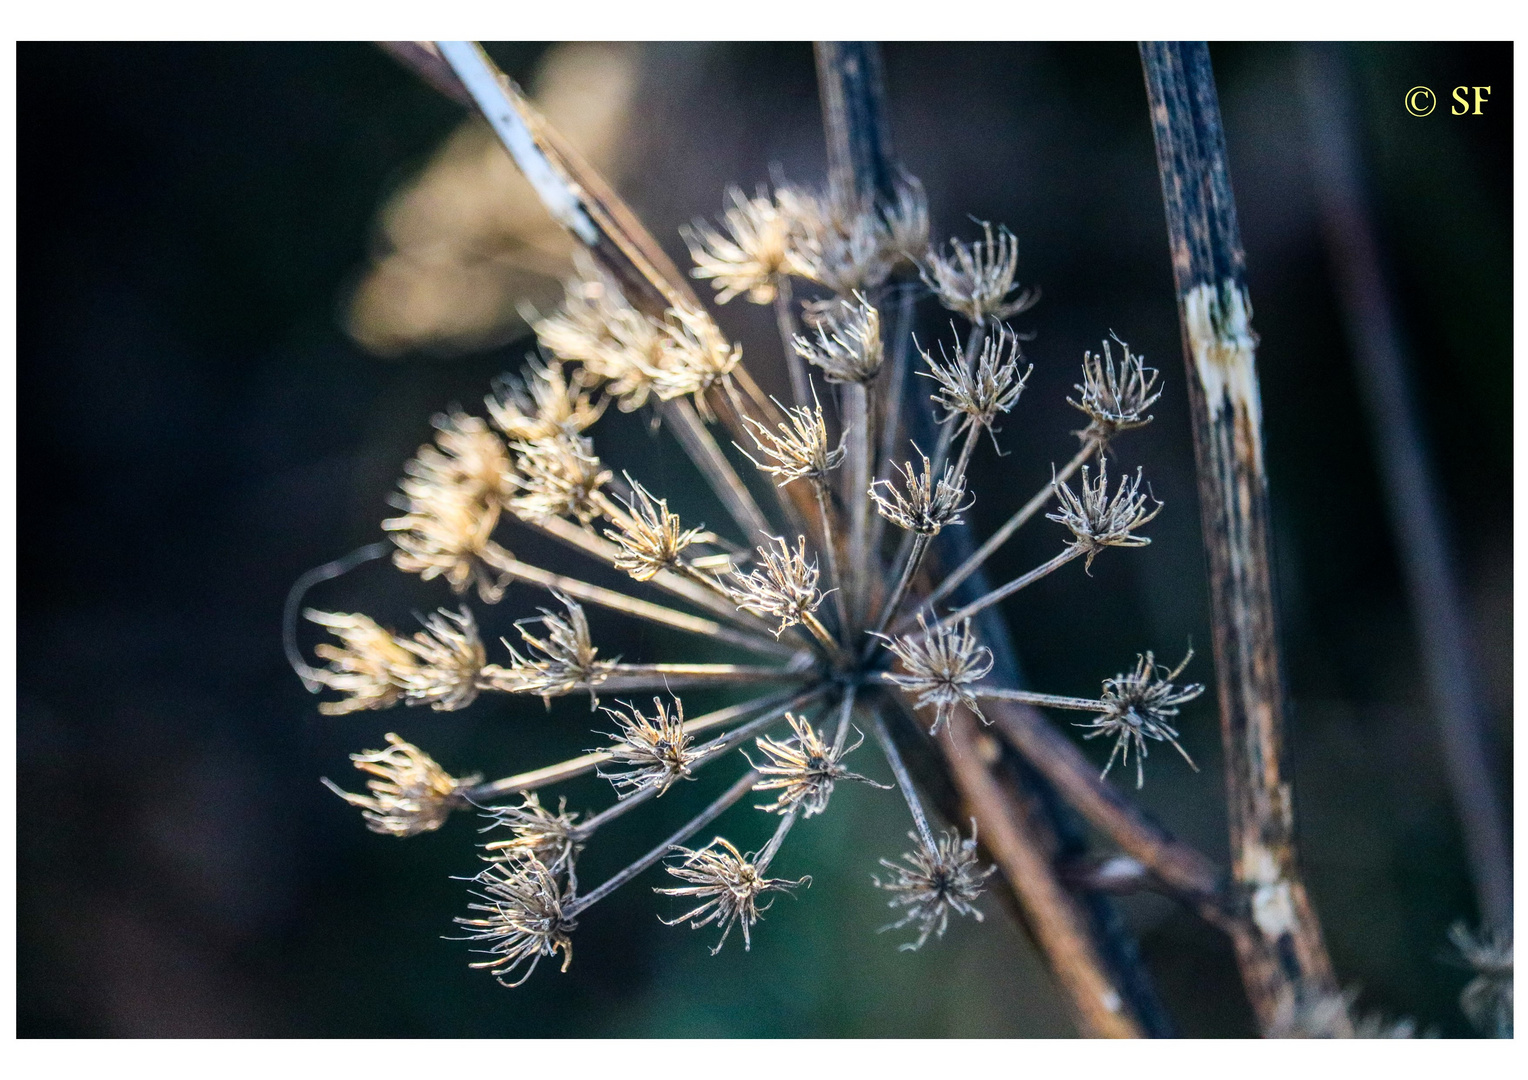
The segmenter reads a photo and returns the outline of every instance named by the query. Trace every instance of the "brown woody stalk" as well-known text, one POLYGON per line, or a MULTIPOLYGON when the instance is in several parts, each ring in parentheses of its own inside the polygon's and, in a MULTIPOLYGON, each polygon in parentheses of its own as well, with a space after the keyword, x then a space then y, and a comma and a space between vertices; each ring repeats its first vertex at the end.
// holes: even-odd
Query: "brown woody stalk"
POLYGON ((1187 371, 1204 537, 1208 556, 1218 696, 1225 754, 1234 901, 1257 932, 1235 937, 1236 949, 1248 995, 1265 1032, 1272 1024, 1279 1001, 1292 995, 1296 984, 1336 994, 1337 988, 1319 924, 1300 876, 1294 838, 1292 786, 1288 775, 1284 689, 1273 602, 1267 486, 1250 306, 1215 87, 1206 43, 1144 42, 1140 44, 1163 191, 1187 371))

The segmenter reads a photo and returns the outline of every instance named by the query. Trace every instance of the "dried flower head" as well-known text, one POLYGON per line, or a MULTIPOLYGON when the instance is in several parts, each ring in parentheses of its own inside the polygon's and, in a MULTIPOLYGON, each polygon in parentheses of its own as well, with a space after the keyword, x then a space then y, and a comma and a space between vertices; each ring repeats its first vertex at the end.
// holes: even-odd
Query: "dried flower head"
POLYGON ((753 791, 779 790, 775 802, 759 808, 784 815, 800 809, 806 818, 822 812, 826 807, 836 782, 843 780, 861 781, 878 787, 882 786, 846 769, 842 764, 843 759, 863 743, 863 735, 859 736, 854 743, 836 751, 820 735, 805 718, 787 712, 786 718, 795 736, 782 742, 765 736, 758 737, 755 742, 770 763, 763 765, 748 762, 764 779, 754 785, 753 791))
POLYGON ((464 606, 456 612, 441 609, 423 620, 424 630, 415 633, 411 640, 398 639, 398 644, 416 657, 418 661, 414 667, 395 669, 393 676, 409 704, 428 704, 437 711, 451 711, 465 707, 477 698, 478 690, 477 680, 486 662, 486 653, 470 610, 464 606))
POLYGON ((307 619, 330 630, 342 643, 342 648, 325 643, 316 647, 317 656, 329 662, 327 670, 316 672, 313 677, 323 685, 350 696, 340 701, 319 703, 319 711, 326 715, 344 715, 356 711, 390 708, 398 702, 402 694, 401 678, 413 673, 417 665, 416 657, 403 643, 364 614, 329 613, 310 609, 304 613, 307 619))
POLYGON ((494 393, 484 399, 492 421, 507 437, 516 442, 532 442, 560 435, 577 436, 592 425, 604 411, 607 398, 595 403, 585 388, 570 382, 566 377, 561 363, 542 364, 528 357, 528 370, 518 376, 502 376, 493 383, 494 393))
POLYGON ((930 223, 927 198, 921 181, 903 171, 894 182, 894 199, 880 205, 880 213, 885 225, 887 234, 885 248, 901 260, 916 265, 926 258, 929 247, 930 223))
POLYGON ((464 804, 463 791, 479 781, 480 777, 453 778, 423 751, 393 733, 387 733, 387 749, 349 755, 357 769, 372 776, 367 782, 370 796, 346 792, 325 777, 321 782, 348 803, 362 810, 368 829, 379 834, 407 837, 441 828, 454 808, 464 804))
POLYGON ((580 272, 565 282, 565 299, 559 311, 551 316, 530 320, 541 347, 559 358, 584 365, 580 374, 584 379, 607 380, 606 391, 624 412, 632 412, 646 403, 652 391, 654 378, 663 365, 665 334, 661 325, 634 309, 585 256, 574 260, 580 272))
POLYGON ((958 433, 978 424, 992 433, 996 415, 1010 411, 1019 399, 1033 365, 1020 376, 1017 366, 1022 357, 1017 337, 1006 326, 998 325, 995 333, 986 338, 974 371, 968 369, 958 344, 953 356, 947 356, 941 342, 938 362, 926 350, 921 353, 930 370, 921 374, 934 380, 938 386, 933 401, 946 410, 944 422, 960 416, 958 433))
POLYGON ((554 595, 568 611, 566 619, 542 607, 540 616, 517 621, 516 628, 532 652, 527 658, 504 641, 512 660, 511 666, 488 665, 481 673, 481 683, 506 692, 539 694, 549 704, 551 698, 584 689, 590 691, 591 711, 597 706, 596 687, 608 678, 615 661, 597 660, 597 648, 592 645, 587 619, 580 604, 555 590, 554 595), (540 623, 548 634, 545 639, 534 636, 526 626, 540 623))
POLYGON ((741 360, 741 348, 728 340, 708 314, 687 307, 669 309, 665 332, 663 366, 656 372, 653 382, 655 392, 664 401, 692 394, 698 410, 709 420, 713 416, 705 400, 705 393, 715 386, 723 385, 741 360))
MULTIPOLYGON (((913 237, 894 241, 888 218, 871 202, 839 191, 821 194, 797 187, 777 187, 775 200, 792 225, 791 271, 823 286, 842 297, 875 289, 885 282, 899 256, 900 245, 913 237)), ((916 211, 911 219, 899 223, 906 229, 917 230, 916 211)))
POLYGON ((822 370, 827 380, 833 383, 864 383, 873 379, 883 363, 884 355, 878 309, 867 302, 863 294, 855 291, 853 301, 841 300, 818 319, 816 326, 816 342, 798 334, 792 339, 796 354, 822 370))
POLYGON ((559 434, 541 440, 514 444, 520 476, 517 481, 518 492, 509 501, 510 508, 523 519, 541 523, 553 517, 571 517, 586 525, 601 512, 595 497, 613 475, 593 452, 592 442, 584 437, 559 434))
POLYGON ((881 928, 882 932, 916 924, 918 931, 917 940, 899 945, 900 951, 916 951, 924 945, 931 934, 941 938, 946 931, 951 911, 983 921, 983 915, 973 904, 983 890, 983 883, 995 871, 995 867, 982 868, 977 859, 976 821, 972 819, 972 837, 963 841, 957 829, 945 831, 931 848, 915 831, 908 834, 916 845, 915 851, 901 855, 903 864, 882 858, 879 863, 896 875, 884 881, 873 875, 874 885, 895 894, 887 903, 894 909, 903 909, 900 919, 881 928))
POLYGON ((747 574, 737 570, 732 571, 734 601, 741 609, 763 616, 778 618, 780 623, 776 636, 815 612, 824 597, 816 588, 819 572, 816 561, 808 562, 805 537, 799 535, 797 547, 793 552, 782 537, 772 538, 778 550, 767 547, 758 547, 758 568, 747 574))
POLYGON ((887 639, 885 645, 900 661, 904 674, 885 674, 885 680, 918 696, 914 706, 920 709, 932 705, 937 712, 929 733, 935 736, 953 714, 956 707, 963 705, 985 722, 978 701, 970 689, 990 672, 994 663, 991 650, 980 645, 971 630, 971 619, 965 619, 957 626, 937 625, 930 630, 921 612, 918 617, 922 638, 909 635, 887 639))
POLYGON ((525 852, 532 855, 553 874, 566 872, 571 878, 576 858, 585 844, 575 824, 577 815, 566 813, 566 798, 560 799, 556 814, 541 806, 538 795, 532 792, 523 794, 521 805, 490 808, 487 813, 492 822, 484 831, 503 826, 511 831, 511 838, 489 842, 484 846, 486 851, 496 853, 493 858, 510 859, 509 852, 525 852))
POLYGON ((1164 504, 1152 498, 1156 505, 1150 512, 1145 511, 1150 494, 1140 493, 1141 475, 1139 468, 1134 479, 1123 477, 1114 496, 1108 494, 1107 461, 1100 458, 1096 482, 1090 482, 1088 465, 1082 466, 1081 496, 1074 494, 1067 484, 1053 479, 1052 486, 1058 500, 1057 511, 1046 515, 1048 519, 1066 525, 1074 535, 1070 545, 1086 552, 1085 568, 1090 569, 1093 559, 1106 547, 1140 547, 1150 544, 1149 538, 1135 535, 1133 531, 1156 517, 1164 504))
POLYGON ((690 767, 700 756, 691 749, 692 738, 684 731, 683 703, 676 697, 671 710, 658 696, 653 698, 655 713, 649 718, 631 703, 621 702, 616 709, 602 710, 616 722, 619 731, 610 735, 615 744, 607 749, 612 761, 627 768, 617 771, 599 771, 598 775, 611 781, 621 799, 654 788, 660 797, 677 780, 691 777, 690 767))
POLYGON ((1173 681, 1179 677, 1194 655, 1191 647, 1181 663, 1170 671, 1155 663, 1151 651, 1139 656, 1134 670, 1104 681, 1101 699, 1108 710, 1090 721, 1074 725, 1090 730, 1085 739, 1113 735, 1115 744, 1102 775, 1106 777, 1117 755, 1122 755, 1122 762, 1127 768, 1132 745, 1137 753, 1137 788, 1144 783, 1143 764, 1147 753, 1146 740, 1165 741, 1172 745, 1197 772, 1197 767, 1177 740, 1178 734, 1168 720, 1180 714, 1179 706, 1200 696, 1205 688, 1202 684, 1175 685, 1173 681))
POLYGON ((974 323, 984 325, 991 321, 1003 321, 1031 307, 1038 299, 1037 292, 1019 288, 1014 281, 1017 265, 1017 241, 1013 233, 1003 225, 995 236, 990 222, 982 221, 984 240, 966 244, 952 238, 949 242, 949 256, 932 252, 921 269, 923 280, 946 308, 960 313, 974 323))
POLYGON ((1449 937, 1475 975, 1462 991, 1459 999, 1461 1009, 1476 1029, 1489 1036, 1497 1038, 1512 1038, 1514 1025, 1514 978, 1513 933, 1510 927, 1504 930, 1483 927, 1479 935, 1472 935, 1462 922, 1450 928, 1449 937))
POLYGON ((895 468, 903 475, 906 493, 897 490, 889 480, 877 480, 870 486, 869 494, 881 515, 901 528, 927 536, 933 536, 946 526, 962 523, 961 513, 970 508, 974 501, 960 503, 966 494, 964 475, 957 475, 953 465, 946 467, 942 476, 935 480, 930 459, 920 451, 922 473, 915 471, 911 461, 895 468), (884 494, 877 489, 884 487, 884 494))
POLYGON ((571 888, 565 893, 556 875, 528 850, 509 850, 472 879, 481 889, 471 893, 482 902, 469 903, 469 910, 484 913, 482 918, 456 917, 454 921, 472 931, 461 940, 491 942, 491 947, 482 951, 493 955, 496 959, 470 964, 473 969, 491 969, 502 986, 519 987, 532 975, 540 959, 562 951, 564 958, 561 970, 566 971, 571 961, 571 932, 577 924, 563 912, 571 898, 571 888), (518 979, 508 981, 523 966, 524 970, 518 979))
POLYGON ((505 580, 484 561, 503 501, 518 482, 502 442, 480 418, 457 413, 435 417, 436 445, 425 444, 406 465, 397 503, 405 514, 382 522, 397 546, 393 563, 406 572, 419 573, 424 581, 443 576, 458 596, 475 583, 483 602, 495 603, 502 595, 505 580))
POLYGON ((743 451, 759 470, 778 478, 778 485, 782 487, 794 480, 805 478, 822 487, 826 487, 828 473, 842 463, 846 454, 842 438, 837 448, 829 449, 828 435, 821 406, 816 400, 814 391, 814 408, 809 410, 805 406, 783 410, 788 421, 778 424, 776 432, 772 432, 763 424, 750 417, 744 417, 752 440, 766 461, 761 463, 743 451))
POLYGON ((725 235, 701 220, 681 232, 695 263, 691 276, 712 281, 718 304, 724 304, 743 292, 753 304, 767 304, 774 301, 779 278, 789 272, 792 222, 765 190, 761 190, 751 199, 736 185, 727 188, 726 197, 732 206, 724 210, 722 218, 725 235))
POLYGON ((631 498, 625 502, 629 514, 617 523, 619 528, 605 530, 605 535, 615 542, 619 549, 614 557, 614 565, 639 581, 649 581, 661 571, 678 565, 681 553, 692 544, 715 541, 715 536, 701 528, 683 529, 679 517, 669 511, 666 500, 656 499, 641 485, 627 476, 632 492, 631 498))
POLYGON ((692 910, 672 920, 661 920, 668 926, 689 920, 692 930, 714 923, 722 928, 722 937, 711 951, 714 956, 720 951, 735 924, 741 926, 747 951, 751 946, 751 928, 773 901, 758 903, 759 897, 767 892, 786 892, 810 883, 810 876, 794 881, 764 877, 761 870, 725 838, 717 837, 703 849, 695 850, 679 847, 674 850, 683 860, 668 866, 668 873, 690 885, 654 890, 660 894, 698 898, 703 901, 692 910))
POLYGON ((1076 401, 1069 397, 1066 401, 1090 417, 1089 427, 1077 433, 1080 438, 1106 441, 1120 432, 1145 426, 1154 418, 1145 412, 1160 398, 1161 390, 1154 390, 1159 374, 1156 370, 1144 366, 1143 358, 1133 353, 1125 342, 1115 337, 1125 353, 1117 368, 1108 341, 1104 340, 1102 356, 1085 351, 1083 363, 1083 382, 1075 386, 1082 400, 1076 401))

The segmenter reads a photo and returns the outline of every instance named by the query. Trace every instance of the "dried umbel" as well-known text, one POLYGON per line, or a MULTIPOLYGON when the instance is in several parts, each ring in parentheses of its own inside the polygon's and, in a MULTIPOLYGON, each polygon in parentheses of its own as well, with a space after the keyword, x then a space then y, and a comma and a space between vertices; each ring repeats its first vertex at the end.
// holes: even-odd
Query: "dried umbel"
POLYGON ((1170 671, 1155 663, 1151 651, 1140 656, 1133 671, 1104 680, 1101 699, 1106 710, 1091 721, 1076 725, 1090 730, 1083 738, 1114 737, 1115 743, 1102 774, 1107 775, 1117 755, 1121 756, 1122 764, 1128 767, 1132 746, 1136 752, 1138 789, 1144 784, 1144 760, 1147 754, 1146 741, 1151 740, 1169 742, 1197 772, 1197 767, 1178 741, 1178 733, 1169 721, 1179 713, 1180 706, 1200 696, 1205 688, 1200 684, 1178 685, 1174 683, 1192 659, 1193 652, 1190 648, 1181 663, 1170 671))
POLYGON ((623 768, 611 771, 600 770, 599 775, 610 780, 621 798, 651 789, 660 796, 676 781, 691 776, 690 767, 699 755, 691 749, 692 738, 685 731, 682 703, 675 699, 671 709, 657 696, 653 700, 654 712, 650 717, 630 703, 621 703, 619 708, 602 710, 616 723, 618 731, 611 736, 615 741, 608 751, 611 760, 623 768))
POLYGON ((807 479, 821 487, 827 486, 829 472, 841 466, 846 453, 842 441, 837 448, 830 449, 828 435, 821 405, 814 401, 814 407, 809 410, 805 407, 785 409, 786 421, 777 425, 774 431, 749 417, 743 418, 750 428, 749 433, 758 452, 767 460, 763 463, 747 455, 759 470, 776 478, 780 487, 798 479, 807 479))
POLYGON ((529 853, 552 874, 571 873, 578 854, 585 845, 576 825, 577 815, 566 812, 566 799, 561 799, 556 814, 542 806, 536 793, 523 794, 521 805, 496 807, 489 811, 490 824, 485 831, 500 827, 508 829, 511 838, 495 840, 484 845, 485 851, 492 853, 491 858, 511 860, 519 858, 514 852, 529 853))
POLYGON ((597 660, 598 649, 592 644, 587 618, 581 606, 564 594, 553 593, 566 609, 566 619, 543 607, 541 617, 518 621, 515 628, 532 651, 527 657, 505 642, 512 661, 511 666, 488 665, 482 672, 483 681, 494 688, 514 693, 528 693, 542 696, 544 700, 581 690, 589 690, 592 710, 598 702, 593 690, 609 676, 615 662, 597 660), (527 627, 539 623, 546 632, 546 637, 536 637, 527 627))
POLYGON ((481 778, 475 776, 459 779, 453 778, 428 755, 396 734, 388 732, 386 749, 350 755, 356 768, 372 777, 366 783, 371 795, 361 795, 347 792, 325 778, 323 784, 351 805, 361 809, 368 828, 373 832, 402 838, 436 830, 447 820, 453 809, 464 801, 463 792, 481 778))
POLYGON ((525 981, 541 958, 569 951, 574 923, 612 892, 665 862, 678 885, 660 891, 692 902, 676 922, 750 934, 772 898, 810 880, 768 876, 796 823, 828 812, 839 782, 877 783, 884 765, 915 828, 916 845, 882 882, 915 949, 944 932, 952 913, 980 918, 974 903, 992 869, 977 861, 975 836, 935 832, 891 728, 922 755, 920 774, 949 774, 964 753, 958 708, 983 721, 983 698, 1088 712, 1090 734, 1113 734, 1116 753, 1178 738, 1170 721, 1198 691, 1143 657, 1135 672, 1107 682, 1099 699, 1059 697, 989 683, 994 655, 973 636, 971 617, 1077 558, 1148 542, 1135 531, 1153 517, 1138 473, 1111 496, 1100 456, 1108 439, 1146 421, 1157 378, 1132 355, 1084 362, 1081 403, 1093 433, 1004 526, 950 575, 932 542, 973 504, 968 468, 1018 404, 1029 372, 1007 319, 1033 300, 1014 283, 1017 244, 1010 232, 983 225, 984 240, 930 253, 927 203, 915 178, 898 175, 888 196, 866 199, 839 182, 820 192, 779 181, 750 198, 730 188, 720 228, 700 223, 686 233, 697 279, 712 282, 716 299, 772 303, 791 394, 783 403, 766 396, 710 313, 675 279, 637 280, 646 244, 597 246, 613 276, 581 259, 558 312, 530 317, 544 355, 486 399, 491 422, 456 411, 437 419, 437 436, 404 468, 402 516, 388 521, 399 567, 495 605, 531 589, 551 590, 561 606, 528 618, 502 617, 492 638, 515 625, 518 640, 490 658, 469 608, 436 614, 410 639, 391 634, 364 615, 313 615, 340 640, 318 648, 328 670, 296 665, 309 684, 344 696, 321 707, 332 715, 405 703, 457 710, 490 693, 551 697, 579 693, 656 693, 651 710, 625 701, 606 710, 597 750, 467 788, 407 743, 359 757, 376 778, 367 796, 345 794, 373 827, 402 836, 435 828, 464 804, 487 812, 491 833, 469 916, 458 920, 490 954, 481 964, 510 986, 525 981), (628 412, 646 407, 693 461, 726 517, 701 524, 682 490, 658 491, 638 463, 618 484, 595 448, 607 401, 628 412), (669 803, 695 798, 701 770, 730 764, 741 774, 693 818, 586 893, 577 884, 580 853, 610 836, 604 825, 670 792, 669 803), (952 611, 945 597, 1050 503, 1072 539, 1044 564, 952 611), (641 641, 704 640, 706 650, 736 649, 748 663, 630 662, 601 658, 585 608, 590 605, 664 629, 641 641), (917 264, 934 297, 969 321, 956 354, 927 359, 929 381, 911 378, 917 264), (577 816, 538 791, 594 773, 613 784, 605 807, 577 816), (749 812, 774 831, 754 855, 724 838, 690 848, 722 815, 749 812), (493 538, 511 528, 538 540, 515 550, 556 550, 597 563, 598 577, 584 581, 575 566, 536 567, 493 538), (932 454, 898 466, 892 455, 919 423, 936 427, 932 454), (722 707, 687 719, 683 693, 695 686, 730 688, 722 707), (907 709, 925 710, 931 741, 908 725, 907 709), (746 460, 762 474, 751 484, 736 471, 746 460), (1066 484, 1081 467, 1080 495, 1066 484))
POLYGON ((775 801, 759 808, 784 815, 799 810, 808 818, 824 811, 837 781, 850 780, 880 785, 846 769, 842 764, 843 759, 863 743, 863 735, 850 745, 836 748, 824 740, 806 719, 787 712, 786 717, 794 736, 784 742, 762 736, 755 740, 767 764, 750 763, 763 779, 753 787, 754 791, 779 791, 775 801))
POLYGON ((1163 505, 1159 502, 1148 512, 1146 507, 1150 494, 1140 492, 1141 470, 1132 478, 1122 478, 1114 495, 1108 493, 1107 460, 1100 457, 1096 479, 1090 483, 1088 466, 1082 466, 1081 494, 1075 494, 1063 481, 1053 481, 1058 501, 1057 511, 1046 515, 1048 519, 1064 524, 1073 534, 1072 548, 1085 556, 1085 567, 1090 569, 1095 556, 1106 547, 1140 547, 1150 544, 1149 538, 1137 535, 1134 531, 1157 516, 1163 505))
POLYGON ((1277 1013, 1267 1032, 1267 1037, 1277 1039, 1411 1039, 1417 1037, 1417 1024, 1409 1018, 1389 1020, 1379 1014, 1357 1014, 1353 1008, 1358 993, 1352 990, 1335 992, 1301 982, 1279 998, 1277 1013))
POLYGON ((921 612, 917 619, 922 634, 888 639, 885 647, 901 662, 902 674, 886 673, 884 679, 916 696, 914 706, 920 709, 932 706, 936 712, 930 735, 937 735, 959 706, 966 707, 979 718, 985 720, 972 689, 993 669, 992 651, 980 645, 971 630, 971 620, 965 619, 957 626, 938 625, 929 629, 921 612))
POLYGON ((781 278, 790 272, 793 234, 796 226, 787 213, 763 189, 753 198, 746 197, 741 188, 732 185, 725 194, 730 205, 723 213, 724 234, 701 221, 681 232, 695 263, 692 276, 712 281, 718 304, 725 304, 737 295, 745 294, 752 303, 767 304, 774 300, 781 278))
POLYGON ((942 938, 947 928, 951 911, 982 922, 984 916, 974 905, 994 867, 982 867, 977 858, 976 823, 972 821, 972 837, 963 840, 957 830, 951 828, 932 842, 915 832, 908 833, 916 845, 914 851, 902 855, 902 863, 881 859, 881 865, 893 873, 885 880, 873 876, 875 885, 894 894, 887 905, 900 910, 901 918, 881 928, 882 932, 915 925, 918 939, 898 946, 903 952, 920 950, 931 935, 942 938))
POLYGON ((1019 288, 1014 279, 1017 269, 1017 239, 1006 227, 1000 227, 995 236, 990 222, 980 222, 985 240, 967 244, 951 238, 948 255, 932 253, 922 268, 923 280, 946 308, 959 313, 978 325, 1005 320, 1031 307, 1038 299, 1037 293, 1019 288))
POLYGON ((1117 368, 1107 339, 1102 344, 1103 354, 1084 353, 1083 382, 1075 386, 1082 400, 1066 400, 1089 417, 1090 425, 1078 434, 1081 439, 1106 442, 1121 432, 1145 426, 1154 418, 1146 412, 1158 399, 1162 391, 1155 389, 1159 372, 1144 365, 1143 358, 1133 353, 1125 342, 1115 338, 1123 351, 1123 357, 1117 368))
POLYGON ((1448 935, 1464 961, 1475 974, 1460 994, 1460 1008, 1476 1029, 1489 1036, 1497 1038, 1512 1038, 1514 1026, 1514 971, 1513 934, 1511 929, 1482 928, 1479 934, 1472 934, 1463 923, 1452 926, 1448 935))
POLYGON ((639 581, 648 581, 661 571, 678 566, 681 554, 693 544, 714 541, 713 535, 700 528, 684 529, 678 516, 670 512, 666 500, 656 499, 640 484, 627 478, 633 494, 626 503, 627 515, 619 524, 619 528, 605 530, 606 535, 618 545, 620 549, 613 558, 614 565, 639 581))
POLYGON ((868 492, 881 516, 905 530, 929 536, 935 535, 947 526, 963 523, 959 515, 970 507, 975 500, 961 504, 965 495, 964 478, 951 466, 936 481, 931 460, 920 452, 922 472, 915 471, 911 461, 896 467, 903 477, 905 491, 900 491, 888 480, 877 481, 868 492))
POLYGON ((855 292, 852 302, 842 301, 827 310, 817 321, 815 341, 800 335, 793 337, 793 348, 799 356, 821 370, 828 383, 864 383, 872 380, 879 371, 884 359, 878 310, 867 302, 861 293, 855 292))
POLYGON ((810 876, 792 880, 765 877, 763 868, 742 854, 732 843, 718 836, 707 847, 697 850, 678 848, 681 861, 668 865, 669 873, 688 885, 654 890, 662 894, 698 899, 702 901, 695 908, 672 920, 664 920, 668 926, 688 921, 693 930, 713 924, 722 928, 722 937, 711 951, 713 955, 719 953, 734 925, 741 926, 746 951, 751 948, 751 928, 774 901, 772 896, 760 903, 760 897, 768 893, 788 892, 811 882, 810 876))
POLYGON ((541 958, 563 952, 562 971, 571 963, 571 941, 568 934, 577 926, 563 909, 570 897, 565 895, 556 875, 528 850, 510 850, 471 880, 479 887, 471 893, 479 902, 468 903, 468 909, 483 914, 473 918, 456 917, 455 922, 469 929, 463 940, 490 943, 487 949, 475 950, 493 955, 493 959, 469 964, 471 968, 491 970, 502 985, 516 988, 530 978, 541 958))

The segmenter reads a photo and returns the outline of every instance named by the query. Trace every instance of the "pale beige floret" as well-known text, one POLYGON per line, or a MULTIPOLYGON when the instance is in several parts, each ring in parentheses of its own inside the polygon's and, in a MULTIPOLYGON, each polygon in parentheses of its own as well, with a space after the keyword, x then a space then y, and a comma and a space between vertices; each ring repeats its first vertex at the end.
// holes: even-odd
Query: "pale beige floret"
POLYGON ((715 536, 701 528, 684 529, 678 515, 671 513, 666 500, 656 499, 639 483, 630 480, 632 495, 626 502, 627 514, 616 529, 607 529, 604 534, 619 546, 613 558, 614 565, 638 581, 649 581, 660 572, 678 565, 682 553, 693 544, 715 541, 715 536))
POLYGON ((968 244, 955 239, 949 240, 949 254, 932 252, 921 269, 923 280, 947 309, 958 312, 974 323, 980 324, 1007 319, 1033 305, 1039 297, 1033 291, 1021 289, 1014 281, 1017 268, 1017 240, 1005 225, 994 235, 991 222, 980 222, 985 238, 968 244))
POLYGON ((764 189, 750 199, 735 185, 727 188, 726 197, 731 204, 722 214, 724 233, 701 221, 681 231, 696 267, 690 272, 694 278, 711 280, 718 304, 725 304, 742 293, 754 304, 769 304, 775 299, 779 279, 789 272, 793 222, 764 189))
POLYGON ((793 337, 793 348, 798 355, 821 370, 828 381, 834 383, 866 383, 875 378, 884 360, 879 311, 865 299, 863 294, 855 292, 852 302, 843 300, 827 310, 817 321, 815 341, 800 335, 793 337))
POLYGON ((528 370, 518 377, 505 377, 496 381, 494 394, 485 399, 491 420, 513 442, 530 442, 560 435, 577 436, 598 420, 608 399, 593 401, 586 389, 568 380, 560 362, 542 364, 530 358, 528 370))
POLYGON ((751 929, 773 900, 759 903, 760 896, 772 892, 786 892, 810 883, 810 876, 793 881, 766 877, 755 864, 726 839, 717 836, 708 846, 698 849, 676 848, 681 861, 668 865, 669 874, 689 884, 677 887, 656 889, 658 893, 701 900, 698 906, 672 920, 663 920, 667 926, 687 921, 694 930, 714 923, 722 929, 722 937, 711 951, 713 956, 721 950, 734 925, 741 926, 746 950, 751 949, 751 929))
POLYGON ((936 710, 930 734, 935 736, 960 706, 964 706, 979 718, 986 720, 971 688, 991 671, 994 661, 991 651, 980 644, 971 631, 971 619, 965 619, 956 626, 937 625, 930 630, 921 612, 918 621, 922 633, 918 636, 908 635, 886 640, 885 645, 901 662, 903 674, 883 673, 884 680, 917 696, 914 706, 920 709, 931 706, 936 710))
POLYGON ((946 526, 964 523, 959 514, 970 508, 974 501, 962 504, 961 500, 966 496, 964 476, 956 474, 954 466, 947 466, 942 476, 934 478, 931 460, 921 453, 922 467, 921 474, 910 461, 896 467, 904 479, 905 493, 899 490, 888 480, 878 480, 869 488, 869 494, 881 516, 904 529, 927 536, 934 536, 946 526))
POLYGON ((440 828, 455 808, 463 804, 462 792, 480 779, 476 776, 456 780, 427 754, 394 733, 387 733, 387 749, 352 754, 351 759, 358 770, 371 776, 367 783, 370 795, 350 794, 325 778, 323 784, 351 805, 361 809, 368 828, 373 832, 400 837, 409 837, 440 828))
POLYGON ((1089 569, 1097 554, 1107 547, 1139 547, 1149 545, 1150 539, 1136 534, 1134 530, 1151 521, 1161 511, 1162 503, 1158 502, 1148 513, 1146 507, 1150 494, 1140 492, 1142 474, 1139 468, 1135 477, 1123 477, 1114 496, 1108 494, 1107 459, 1100 458, 1096 479, 1090 480, 1088 465, 1082 466, 1080 494, 1074 493, 1066 483, 1053 481, 1052 486, 1058 501, 1057 510, 1046 515, 1048 519, 1065 525, 1074 535, 1070 545, 1086 554, 1085 566, 1089 569))

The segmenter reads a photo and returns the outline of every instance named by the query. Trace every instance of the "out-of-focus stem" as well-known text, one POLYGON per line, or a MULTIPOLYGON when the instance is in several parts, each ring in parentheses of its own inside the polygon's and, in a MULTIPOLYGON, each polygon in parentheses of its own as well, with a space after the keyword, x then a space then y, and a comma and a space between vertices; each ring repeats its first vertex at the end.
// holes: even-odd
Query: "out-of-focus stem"
POLYGON ((761 537, 770 535, 772 531, 765 516, 690 402, 684 398, 660 403, 660 413, 670 426, 686 453, 706 478, 709 485, 741 529, 747 542, 756 544, 761 537))
POLYGON ((812 398, 810 382, 805 362, 796 351, 793 344, 795 332, 794 318, 791 310, 792 288, 789 276, 781 274, 776 277, 775 295, 773 306, 785 361, 790 381, 795 407, 804 408, 812 398))
POLYGON ((940 622, 940 627, 949 627, 993 605, 1053 572, 1072 560, 1084 554, 1086 549, 1076 544, 1069 544, 1059 554, 1040 566, 996 589, 944 617, 940 622))
POLYGON ((848 575, 854 584, 849 596, 850 636, 863 623, 864 584, 871 569, 868 547, 869 481, 869 450, 870 442, 868 396, 866 385, 851 382, 845 386, 847 442, 846 475, 846 499, 850 515, 848 575))

